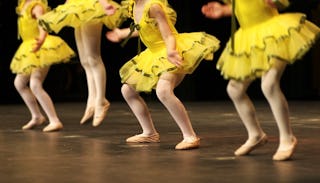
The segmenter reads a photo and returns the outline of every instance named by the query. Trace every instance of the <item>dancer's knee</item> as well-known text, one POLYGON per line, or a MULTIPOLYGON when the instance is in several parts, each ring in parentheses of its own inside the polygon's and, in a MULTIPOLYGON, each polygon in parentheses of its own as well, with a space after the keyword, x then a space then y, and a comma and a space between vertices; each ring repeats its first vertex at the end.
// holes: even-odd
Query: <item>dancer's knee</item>
POLYGON ((38 80, 31 80, 30 83, 30 87, 31 91, 35 94, 40 93, 42 90, 43 92, 43 89, 42 82, 38 80))
POLYGON ((102 63, 103 65, 102 59, 100 55, 89 55, 87 58, 89 66, 92 67, 96 67, 101 65, 102 63))
POLYGON ((125 99, 129 99, 137 95, 137 93, 131 86, 127 84, 123 84, 121 88, 121 92, 122 94, 125 99))
POLYGON ((277 82, 271 82, 267 80, 266 80, 262 82, 261 85, 261 89, 265 97, 268 97, 266 98, 273 96, 275 92, 277 92, 279 87, 277 82))
POLYGON ((17 91, 20 92, 26 89, 27 87, 27 83, 24 82, 17 78, 14 80, 14 85, 17 91))
POLYGON ((168 87, 164 87, 158 86, 156 89, 156 94, 159 100, 163 103, 164 103, 169 100, 170 100, 170 96, 173 95, 173 91, 170 91, 172 90, 168 87))
POLYGON ((236 100, 241 98, 246 91, 244 87, 236 82, 230 81, 227 86, 227 89, 226 89, 229 96, 232 100, 236 100))

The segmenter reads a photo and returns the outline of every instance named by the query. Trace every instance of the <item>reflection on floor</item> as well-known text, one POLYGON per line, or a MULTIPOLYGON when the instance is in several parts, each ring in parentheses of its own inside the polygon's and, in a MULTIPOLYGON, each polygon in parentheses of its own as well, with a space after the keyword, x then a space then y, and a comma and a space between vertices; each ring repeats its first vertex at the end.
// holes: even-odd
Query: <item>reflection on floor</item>
POLYGON ((157 144, 146 144, 130 145, 125 143, 125 139, 130 136, 141 132, 137 121, 125 103, 118 102, 112 103, 107 117, 101 126, 93 128, 90 121, 85 125, 80 125, 79 122, 86 104, 81 103, 57 103, 56 107, 59 115, 64 124, 64 128, 61 132, 45 133, 41 131, 43 126, 27 131, 20 130, 22 125, 29 120, 29 114, 26 107, 22 104, 16 105, 0 105, 1 126, 0 131, 0 182, 42 183, 61 182, 93 183, 97 182, 110 183, 141 183, 145 182, 160 183, 176 183, 180 182, 187 183, 239 182, 243 183, 284 182, 306 183, 311 182, 320 182, 320 101, 289 101, 293 129, 299 141, 293 160, 284 162, 272 162, 272 155, 276 151, 278 143, 278 131, 270 110, 265 101, 256 101, 258 115, 263 128, 270 138, 268 144, 254 151, 251 155, 243 157, 235 157, 232 152, 246 140, 246 132, 230 101, 219 101, 215 102, 193 102, 185 103, 196 131, 201 138, 201 148, 189 151, 175 151, 174 146, 182 139, 180 131, 169 114, 160 103, 150 103, 150 109, 156 126, 161 136, 161 142, 157 144))

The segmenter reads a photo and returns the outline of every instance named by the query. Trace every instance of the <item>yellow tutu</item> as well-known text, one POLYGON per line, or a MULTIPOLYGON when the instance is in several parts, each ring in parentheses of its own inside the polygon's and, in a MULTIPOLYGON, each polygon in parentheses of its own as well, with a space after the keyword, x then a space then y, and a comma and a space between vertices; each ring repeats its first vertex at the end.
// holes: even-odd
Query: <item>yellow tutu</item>
POLYGON ((284 14, 278 14, 269 19, 248 27, 241 28, 234 34, 234 51, 231 47, 231 41, 228 42, 217 63, 217 67, 221 72, 225 79, 233 79, 237 80, 252 79, 260 77, 271 68, 273 67, 274 58, 291 64, 302 57, 312 46, 320 35, 320 30, 317 26, 306 20, 305 15, 300 13, 288 13, 284 14))
POLYGON ((13 73, 24 74, 31 74, 33 69, 37 68, 46 67, 55 64, 68 62, 71 58, 75 56, 75 54, 71 48, 60 38, 55 36, 48 35, 46 39, 40 50, 35 53, 32 52, 32 48, 33 48, 35 44, 35 40, 28 40, 23 42, 18 49, 15 54, 10 65, 10 67, 13 73))
POLYGON ((166 47, 159 30, 154 19, 149 18, 147 13, 144 13, 139 24, 139 34, 142 41, 146 46, 148 48, 127 62, 120 70, 120 76, 123 83, 127 83, 135 87, 135 91, 145 92, 149 92, 156 87, 158 81, 161 75, 166 72, 190 74, 194 71, 203 59, 209 60, 213 60, 213 54, 219 47, 219 40, 212 36, 203 32, 187 33, 177 33, 174 27, 175 18, 172 18, 173 14, 173 10, 169 11, 166 10, 170 6, 164 4, 162 0, 152 0, 144 7, 149 8, 152 3, 157 3, 167 12, 172 12, 166 16, 170 27, 174 32, 176 40, 176 46, 179 53, 183 58, 183 64, 181 68, 178 68, 170 62, 168 61, 167 56, 166 47))
POLYGON ((126 18, 125 12, 122 11, 119 4, 113 1, 109 2, 114 5, 117 9, 116 13, 110 16, 106 15, 103 9, 98 0, 69 0, 64 4, 60 5, 40 18, 39 23, 42 27, 48 31, 53 31, 57 34, 63 27, 67 27, 66 26, 75 28, 88 23, 92 24, 99 23, 103 23, 107 28, 111 29, 115 28, 121 25, 121 24, 126 18))
POLYGON ((53 64, 62 63, 69 61, 71 57, 75 56, 74 52, 60 37, 49 35, 46 38, 40 50, 34 53, 32 50, 36 43, 35 39, 39 36, 39 31, 38 27, 37 20, 32 17, 31 12, 32 8, 36 5, 41 5, 45 8, 47 6, 40 1, 33 1, 27 8, 23 14, 19 14, 18 23, 19 34, 23 40, 21 44, 15 54, 10 65, 10 69, 11 69, 13 73, 24 74, 31 74, 34 68, 38 68, 45 67, 49 66, 53 64))

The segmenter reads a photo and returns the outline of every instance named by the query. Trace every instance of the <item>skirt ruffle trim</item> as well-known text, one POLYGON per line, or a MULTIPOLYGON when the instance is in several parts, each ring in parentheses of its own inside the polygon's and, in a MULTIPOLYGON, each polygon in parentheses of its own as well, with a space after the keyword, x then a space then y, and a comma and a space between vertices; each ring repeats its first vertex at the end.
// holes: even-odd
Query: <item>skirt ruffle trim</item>
MULTIPOLYGON (((315 25, 305 19, 305 16, 300 16, 297 26, 290 26, 286 28, 286 32, 281 34, 277 33, 277 28, 274 28, 276 33, 267 33, 273 27, 265 28, 262 27, 255 30, 240 32, 236 35, 235 43, 236 43, 234 52, 231 48, 230 40, 226 47, 218 61, 217 65, 217 69, 221 71, 221 75, 226 79, 242 80, 259 78, 273 66, 275 60, 283 61, 289 64, 293 64, 297 60, 301 59, 310 49, 320 37, 320 29, 315 25), (262 38, 258 37, 259 33, 264 37, 262 38), (256 31, 253 33, 247 34, 252 31, 256 31)), ((295 16, 299 16, 299 14, 295 14, 295 16)))
POLYGON ((178 68, 167 60, 167 55, 166 50, 164 46, 157 51, 153 50, 147 49, 132 59, 127 62, 120 70, 120 75, 122 83, 126 83, 132 85, 137 91, 142 92, 151 92, 155 88, 158 81, 161 75, 168 72, 172 73, 185 74, 191 74, 198 66, 203 59, 212 60, 213 58, 213 54, 219 47, 219 41, 215 37, 205 33, 202 32, 198 33, 184 33, 180 34, 177 38, 177 44, 178 50, 184 59, 182 67, 178 68))
POLYGON ((109 16, 105 14, 104 10, 98 1, 93 2, 89 1, 86 3, 68 3, 61 5, 49 12, 44 15, 39 19, 39 23, 43 28, 49 32, 53 32, 57 33, 64 27, 71 27, 76 28, 82 25, 87 24, 93 24, 102 23, 110 29, 113 29, 120 26, 127 18, 127 10, 122 9, 119 4, 113 1, 109 1, 118 9, 114 14, 109 16))
POLYGON ((12 73, 19 74, 26 74, 28 75, 32 73, 34 69, 48 67, 54 64, 64 63, 69 62, 72 58, 76 56, 73 50, 61 39, 57 37, 53 36, 48 36, 45 42, 38 52, 34 53, 31 50, 34 45, 34 41, 25 41, 21 44, 13 58, 10 67, 12 73))

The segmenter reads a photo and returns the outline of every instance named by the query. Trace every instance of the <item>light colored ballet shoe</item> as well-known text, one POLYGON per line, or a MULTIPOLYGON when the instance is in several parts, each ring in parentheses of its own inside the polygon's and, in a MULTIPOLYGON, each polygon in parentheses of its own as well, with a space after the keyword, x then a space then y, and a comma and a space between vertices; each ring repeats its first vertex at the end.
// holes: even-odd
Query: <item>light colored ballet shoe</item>
POLYGON ((94 113, 94 107, 90 107, 87 109, 86 110, 81 120, 80 119, 80 124, 82 124, 86 123, 89 119, 93 117, 94 113))
POLYGON ((110 107, 110 103, 108 101, 103 107, 103 109, 101 113, 99 114, 97 114, 95 113, 92 124, 95 128, 96 127, 100 125, 106 116, 108 111, 110 107))
POLYGON ((35 128, 37 126, 39 126, 43 124, 46 120, 46 119, 45 117, 41 117, 41 118, 38 119, 40 120, 36 120, 36 122, 31 121, 26 124, 23 126, 22 125, 22 130, 29 130, 35 128))
POLYGON ((63 127, 62 123, 49 123, 43 130, 43 132, 52 132, 61 130, 63 127))
POLYGON ((196 137, 192 137, 192 140, 191 138, 187 139, 185 139, 176 145, 175 148, 177 150, 184 150, 195 149, 200 147, 200 138, 196 137))
POLYGON ((154 134, 149 136, 147 136, 142 134, 136 135, 133 136, 126 139, 126 142, 129 143, 156 143, 160 142, 160 135, 157 133, 154 134))
POLYGON ((234 152, 235 155, 237 156, 241 156, 248 155, 250 152, 259 147, 262 146, 268 142, 268 138, 266 134, 265 134, 254 144, 249 146, 247 145, 243 145, 234 152))
POLYGON ((278 161, 283 161, 291 159, 292 156, 295 150, 297 145, 297 141, 296 137, 294 137, 294 141, 292 145, 288 150, 284 150, 278 151, 273 155, 273 160, 278 161))

